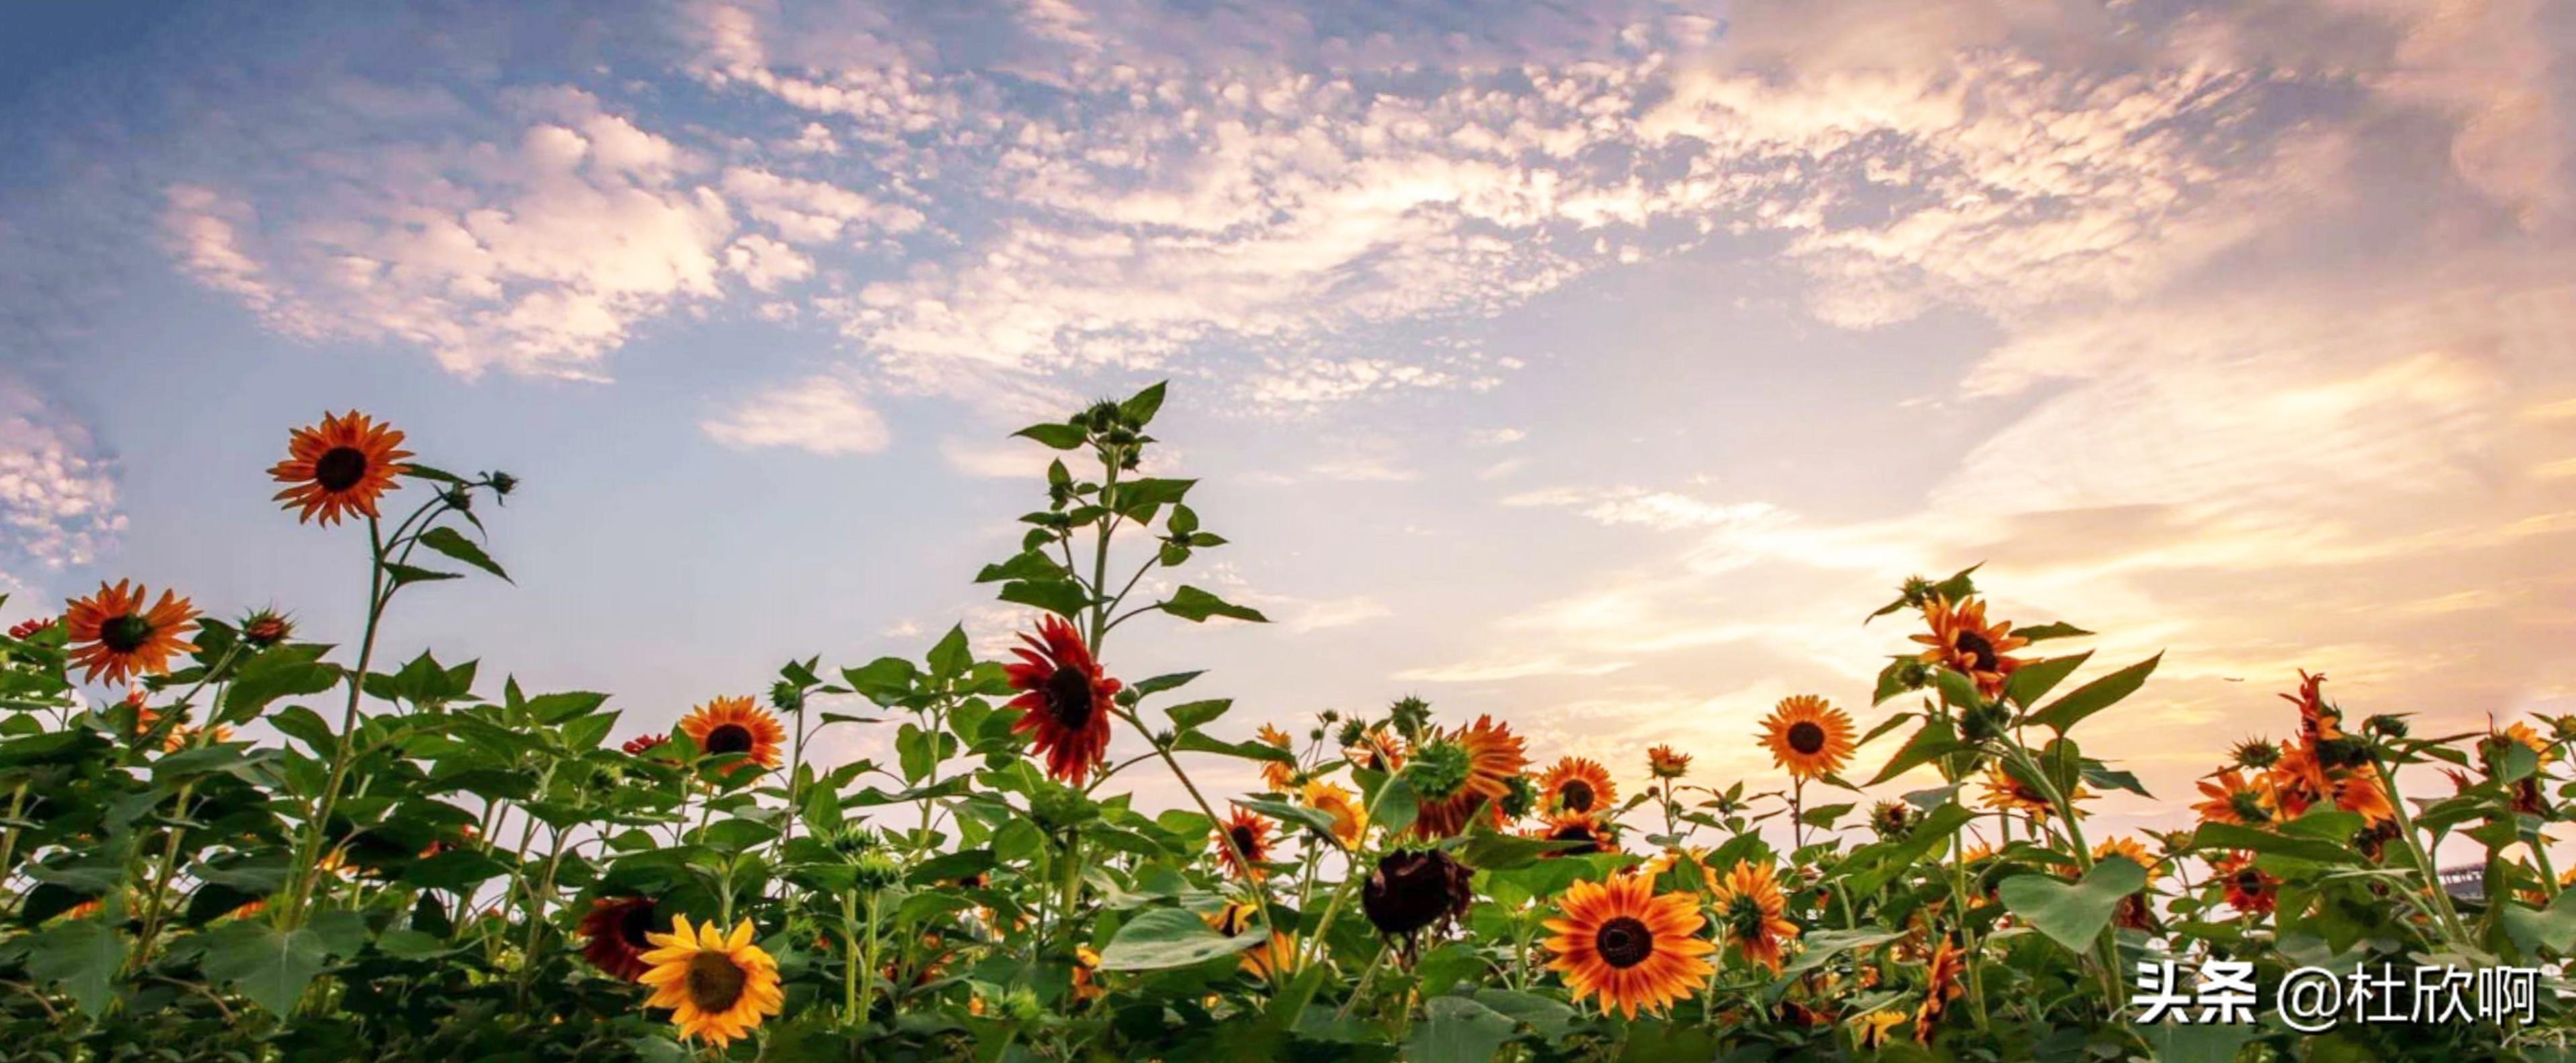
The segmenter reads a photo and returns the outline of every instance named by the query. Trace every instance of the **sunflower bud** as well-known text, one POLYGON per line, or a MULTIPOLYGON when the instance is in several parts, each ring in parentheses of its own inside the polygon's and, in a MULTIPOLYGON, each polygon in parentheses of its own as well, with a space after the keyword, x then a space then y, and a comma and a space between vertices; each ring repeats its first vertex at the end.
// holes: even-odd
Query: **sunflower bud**
POLYGON ((1419 741, 1431 718, 1431 707, 1425 700, 1413 696, 1408 696, 1394 703, 1390 708, 1390 718, 1397 731, 1409 741, 1419 741))
POLYGON ((270 609, 259 609, 245 616, 240 623, 241 636, 245 643, 257 649, 263 649, 283 643, 292 636, 293 626, 290 620, 270 609))
POLYGON ((2352 735, 2345 735, 2334 738, 2321 740, 2315 744, 2319 764, 2329 769, 2358 767, 2371 761, 2371 748, 2366 739, 2352 735))
POLYGON ((1507 791, 1500 802, 1500 808, 1508 818, 1518 819, 1528 815, 1537 803, 1539 795, 1536 786, 1526 774, 1512 776, 1507 783, 1507 791))
POLYGON ((866 852, 859 856, 854 864, 854 885, 860 890, 871 893, 884 890, 897 884, 903 879, 904 870, 890 853, 880 849, 866 852))
POLYGON ((1918 821, 1914 807, 1901 801, 1883 801, 1874 806, 1871 816, 1871 827, 1880 838, 1889 840, 1900 839, 1911 833, 1918 821))
POLYGON ((1062 831, 1099 817, 1098 807, 1079 791, 1067 786, 1041 784, 1030 797, 1030 815, 1038 825, 1052 832, 1062 831))
POLYGON ((443 503, 459 512, 471 512, 472 500, 469 490, 461 486, 452 485, 440 491, 438 496, 443 503))
POLYGON ((485 474, 485 485, 498 497, 506 497, 514 491, 520 482, 517 477, 505 472, 496 470, 485 474))
POLYGON ((1361 899, 1364 915, 1382 934, 1407 937, 1433 925, 1462 917, 1473 902, 1472 872, 1442 850, 1399 850, 1382 857, 1363 885, 1361 899))
POLYGON ((2012 722, 2010 710, 1999 703, 1980 705, 1963 713, 1961 717, 1961 729, 1963 736, 1971 742, 1981 742, 2000 737, 2008 730, 2012 722))
POLYGON ((1367 729, 1361 721, 1354 719, 1342 724, 1337 735, 1338 744, 1346 748, 1360 746, 1367 736, 1367 729))
POLYGON ((799 712, 804 707, 805 697, 804 691, 793 683, 783 679, 774 683, 769 694, 771 704, 778 711, 791 714, 799 712))
POLYGON ((1900 663, 1897 669, 1896 678, 1901 689, 1910 691, 1922 689, 1933 682, 1933 668, 1922 661, 1910 659, 1900 663))
POLYGON ((1900 585, 1900 597, 1908 608, 1921 608, 1935 595, 1935 583, 1919 575, 1907 577, 1900 585))
POLYGON ((879 847, 881 839, 874 830, 863 825, 852 824, 835 833, 829 840, 829 845, 836 853, 853 858, 875 850, 879 847))
POLYGON ((1472 757, 1468 750, 1457 741, 1441 740, 1425 745, 1416 751, 1415 759, 1404 769, 1404 777, 1418 797, 1427 801, 1444 800, 1458 793, 1468 780, 1472 770, 1472 757))
POLYGON ((2409 727, 2402 717, 2392 714, 2379 714, 2370 717, 2365 721, 2364 729, 2369 733, 2382 738, 2393 739, 2402 739, 2408 735, 2409 727))
POLYGON ((1322 724, 1329 726, 1338 722, 1342 718, 1338 710, 1327 708, 1321 712, 1319 718, 1322 724))
POLYGON ((1103 400, 1096 403, 1083 414, 1078 417, 1076 423, 1094 433, 1105 433, 1119 423, 1119 404, 1113 401, 1103 400))
POLYGON ((2266 770, 2279 763, 2282 751, 2278 745, 2267 740, 2248 739, 2238 743, 2231 751, 2232 760, 2238 767, 2255 770, 2266 770))

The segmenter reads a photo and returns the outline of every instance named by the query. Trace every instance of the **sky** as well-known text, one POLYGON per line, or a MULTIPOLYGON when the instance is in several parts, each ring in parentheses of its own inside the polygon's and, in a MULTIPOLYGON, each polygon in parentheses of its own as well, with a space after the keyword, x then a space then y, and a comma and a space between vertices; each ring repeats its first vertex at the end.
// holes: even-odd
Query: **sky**
MULTIPOLYGON (((427 463, 525 480, 488 526, 516 580, 440 584, 399 602, 386 652, 476 659, 534 689, 609 690, 640 733, 715 695, 756 692, 792 656, 837 666, 920 652, 955 622, 993 653, 1033 619, 969 580, 1012 550, 1049 454, 1011 430, 1167 378, 1157 472, 1194 477, 1203 524, 1232 541, 1185 576, 1277 621, 1122 627, 1108 648, 1115 675, 1209 668, 1192 693, 1238 700, 1221 733, 1422 695, 1451 720, 1489 712, 1528 735, 1535 754, 1600 757, 1633 784, 1652 742, 1697 751, 1699 779, 1781 782, 1748 735, 1780 697, 1814 692, 1875 725, 1870 679, 1912 628, 1860 621, 1904 578, 1976 565, 1997 617, 2082 624, 2106 665, 2166 654, 2150 686, 2080 735, 2168 801, 2106 807, 2114 826, 2161 825, 2234 740, 2286 733, 2297 669, 2321 670, 2351 713, 2410 712, 2437 731, 2576 707, 2576 8, 2538 0, 1329 2, 994 0, 832 5, 690 0, 603 4, 82 4, 44 0, 0 13, 0 386, 0 619, 50 613, 105 578, 174 587, 220 616, 274 603, 322 640, 349 640, 364 602, 364 536, 297 524, 267 501, 289 428, 353 407, 392 421, 427 463)), ((842 757, 882 753, 886 736, 846 728, 826 741, 842 757)))

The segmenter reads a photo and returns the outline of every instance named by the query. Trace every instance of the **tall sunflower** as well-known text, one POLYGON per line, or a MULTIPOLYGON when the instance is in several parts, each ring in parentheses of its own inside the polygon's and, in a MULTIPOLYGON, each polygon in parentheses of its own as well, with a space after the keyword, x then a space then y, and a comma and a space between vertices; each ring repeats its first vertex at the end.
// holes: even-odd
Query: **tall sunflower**
POLYGON ((1848 714, 1818 696, 1796 695, 1783 699, 1763 722, 1762 741, 1778 765, 1800 780, 1828 776, 1846 765, 1856 749, 1854 724, 1848 714))
POLYGON ((1005 666, 1010 685, 1023 692, 1007 704, 1023 713, 1012 732, 1031 736, 1033 752, 1043 757, 1049 777, 1080 787, 1105 758, 1120 681, 1107 677, 1076 629, 1058 616, 1043 617, 1037 636, 1020 635, 1025 647, 1012 649, 1022 662, 1005 666))
POLYGON ((1666 744, 1658 744, 1647 751, 1650 774, 1655 778, 1669 780, 1682 778, 1687 772, 1692 758, 1690 754, 1678 752, 1666 744))
POLYGON ((779 1014, 784 1000, 776 962, 770 954, 753 943, 753 925, 746 918, 727 935, 710 920, 693 929, 685 915, 674 916, 672 934, 648 933, 648 942, 658 947, 639 956, 650 967, 636 979, 653 990, 646 1006, 673 1010, 671 1019, 683 1037, 705 1040, 719 1047, 748 1036, 768 1017, 779 1014))
POLYGON ((1913 640, 1929 647, 1917 656, 1922 663, 1946 667, 1972 679, 1982 695, 1992 699, 2000 694, 2008 677, 2025 663, 2006 654, 2029 644, 2029 639, 2011 635, 2012 622, 1986 622, 1986 603, 1970 596, 1955 604, 1937 594, 1923 608, 1931 633, 1909 636, 1913 640))
POLYGON ((777 767, 787 734, 775 716, 746 697, 717 697, 695 708, 680 721, 680 727, 706 755, 743 754, 746 760, 734 762, 722 769, 727 774, 753 764, 765 768, 777 767))
POLYGON ((654 946, 649 937, 658 918, 656 900, 639 897, 603 897, 595 899, 578 926, 587 939, 582 951, 585 957, 600 971, 620 980, 633 981, 651 968, 643 959, 643 954, 654 946))
POLYGON ((1220 825, 1213 840, 1218 858, 1231 874, 1243 876, 1256 883, 1267 876, 1267 869, 1262 866, 1271 856, 1270 841, 1274 826, 1272 821, 1248 810, 1237 808, 1227 822, 1220 825))
POLYGON ((1444 733, 1422 744, 1407 771, 1420 802, 1414 830, 1418 837, 1434 840, 1464 831, 1472 815, 1481 804, 1491 822, 1500 827, 1507 819, 1500 805, 1511 790, 1511 780, 1523 771, 1527 763, 1523 739, 1511 733, 1508 726, 1481 715, 1472 725, 1444 733))
POLYGON ((1717 915, 1721 933, 1734 942, 1747 961, 1760 964, 1777 974, 1782 968, 1786 945, 1800 936, 1799 926, 1785 918, 1786 899, 1775 880, 1771 864, 1738 861, 1723 876, 1711 871, 1711 908, 1717 915))
POLYGON ((102 582, 96 595, 68 601, 63 621, 67 633, 68 667, 85 668, 83 682, 124 683, 136 676, 166 674, 172 655, 198 649, 185 637, 196 630, 198 612, 190 601, 165 590, 158 601, 148 606, 149 588, 122 580, 112 587, 102 582))
POLYGON ((1585 758, 1569 756, 1561 759, 1547 769, 1538 780, 1539 806, 1543 812, 1584 814, 1607 810, 1616 804, 1616 788, 1606 768, 1598 762, 1585 758))
POLYGON ((273 496, 286 509, 300 509, 299 523, 316 520, 326 526, 339 522, 347 512, 378 518, 378 500, 409 467, 400 463, 412 453, 399 449, 405 434, 356 411, 337 417, 326 412, 321 424, 291 432, 288 457, 268 470, 274 480, 291 485, 273 496))
MULTIPOLYGON (((1257 945, 1245 951, 1239 964, 1241 969, 1266 980, 1276 972, 1295 970, 1296 937, 1284 932, 1273 932, 1267 946, 1257 945)), ((1220 935, 1230 938, 1238 937, 1252 929, 1259 921, 1260 909, 1257 905, 1241 902, 1231 902, 1216 910, 1205 914, 1201 918, 1220 935)))
POLYGON ((1717 946, 1696 935, 1705 923, 1694 894, 1685 891, 1654 895, 1650 879, 1631 875, 1602 882, 1579 881, 1568 887, 1558 902, 1558 916, 1542 924, 1554 935, 1542 943, 1554 956, 1547 966, 1563 976, 1576 1001, 1593 996, 1604 1011, 1616 1010, 1632 1020, 1639 1010, 1658 1011, 1703 987, 1715 971, 1707 957, 1717 946))
POLYGON ((1346 849, 1356 849, 1361 843, 1368 825, 1368 817, 1357 796, 1348 789, 1330 780, 1316 779, 1305 783, 1299 792, 1305 806, 1324 812, 1332 818, 1331 834, 1346 849))

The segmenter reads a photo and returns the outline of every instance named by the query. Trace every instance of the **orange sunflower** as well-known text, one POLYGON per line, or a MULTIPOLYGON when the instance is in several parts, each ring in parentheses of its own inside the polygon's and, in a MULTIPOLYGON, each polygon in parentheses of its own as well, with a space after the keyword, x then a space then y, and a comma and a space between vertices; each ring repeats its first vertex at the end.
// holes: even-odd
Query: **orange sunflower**
POLYGON ((1835 773, 1848 762, 1856 749, 1854 728, 1850 716, 1818 696, 1796 695, 1783 699, 1763 722, 1764 731, 1760 737, 1778 764, 1799 779, 1812 779, 1835 773))
MULTIPOLYGON (((1296 937, 1288 933, 1274 932, 1267 946, 1255 946, 1245 952, 1239 966, 1243 970, 1266 980, 1276 972, 1295 969, 1296 937)), ((1240 937, 1257 923, 1261 914, 1260 906, 1242 902, 1232 902, 1202 916, 1202 920, 1224 937, 1240 937)))
POLYGON ((2257 915, 2272 912, 2277 906, 2279 880, 2255 867, 2253 853, 2231 853, 2212 861, 2212 877, 2223 884, 2225 901, 2239 912, 2248 915, 2257 915))
POLYGON ((1389 732, 1381 725, 1360 733, 1358 741, 1347 746, 1344 752, 1345 759, 1356 768, 1370 771, 1391 772, 1403 769, 1407 759, 1407 748, 1404 739, 1389 732))
POLYGON ((1333 820, 1331 831, 1335 839, 1346 849, 1356 849, 1361 843, 1368 825, 1368 817, 1355 794, 1337 783, 1327 780, 1317 779, 1306 782, 1301 790, 1301 798, 1306 806, 1327 813, 1333 820))
POLYGON ((1032 736, 1032 750, 1043 757, 1050 777, 1079 787, 1105 758, 1120 681, 1107 677, 1074 626, 1051 614, 1041 620, 1038 636, 1020 635, 1025 647, 1012 649, 1022 662, 1005 666, 1010 685, 1023 692, 1007 704, 1023 713, 1012 732, 1032 736))
POLYGON ((1618 852, 1619 846, 1614 828, 1594 814, 1567 812, 1550 816, 1542 826, 1529 832, 1528 837, 1546 841, 1581 843, 1549 852, 1548 856, 1571 856, 1618 852))
POLYGON ((68 634, 68 667, 85 668, 83 683, 98 681, 102 675, 108 683, 124 683, 136 676, 167 674, 171 655, 198 649, 184 638, 196 629, 198 612, 190 601, 165 590, 157 602, 147 607, 149 588, 122 580, 112 587, 102 582, 96 595, 68 601, 63 621, 68 634))
POLYGON ((1659 744, 1648 749, 1649 773, 1656 778, 1669 780, 1682 778, 1687 772, 1692 758, 1689 754, 1679 752, 1664 744, 1659 744))
POLYGON ((1270 841, 1275 825, 1268 819, 1250 811, 1238 808, 1212 839, 1220 861, 1232 874, 1244 876, 1256 882, 1265 878, 1268 872, 1262 865, 1271 857, 1270 841))
POLYGON ((299 523, 318 519, 325 526, 339 522, 347 512, 378 518, 377 501, 409 467, 399 462, 412 454, 399 449, 405 434, 354 410, 342 417, 326 414, 320 425, 291 432, 288 458, 269 469, 274 480, 291 485, 274 496, 287 510, 300 508, 299 523))
POLYGON ((2365 765, 2336 780, 2333 791, 2334 804, 2341 810, 2359 814, 2371 825, 2393 822, 2395 815, 2394 805, 2376 767, 2365 765))
POLYGON ((727 775, 751 763, 765 768, 777 766, 786 736, 783 726, 767 709, 757 706, 749 697, 717 697, 695 708, 680 721, 680 729, 691 738, 705 755, 744 754, 746 759, 727 765, 723 770, 727 775))
MULTIPOLYGON (((1998 764, 1986 768, 1981 803, 1986 807, 2009 812, 2021 812, 2043 822, 2055 814, 2055 807, 2038 787, 2026 783, 2007 772, 1998 764)), ((2067 797, 2070 805, 2092 799, 2094 794, 2079 783, 2067 797)), ((2079 807, 2077 816, 2084 815, 2079 807)))
POLYGON ((1444 733, 1422 744, 1408 773, 1421 772, 1415 786, 1419 807, 1414 829, 1420 838, 1437 840, 1463 831, 1480 804, 1496 827, 1507 821, 1501 803, 1511 791, 1511 780, 1522 773, 1527 762, 1523 740, 1488 716, 1480 716, 1472 725, 1444 733))
POLYGON ((1961 982, 1965 971, 1966 959, 1964 951, 1945 937, 1933 951, 1927 965, 1927 985, 1925 996, 1915 1012, 1915 1035, 1918 1041, 1927 1041, 1935 1025, 1945 1012, 1950 1001, 1965 992, 1961 982))
POLYGON ((1980 693, 1989 698, 1999 696, 2008 677, 2025 663, 2006 654, 2029 644, 2027 638, 2011 635, 2012 622, 1986 622, 1986 604, 1971 596, 1954 604, 1937 594, 1923 609, 1932 632, 1909 637, 1929 647, 1917 656, 1923 663, 1947 667, 1974 680, 1980 693))
POLYGON ((1539 778, 1540 807, 1543 812, 1584 814, 1607 809, 1616 803, 1616 788, 1606 768, 1597 762, 1584 758, 1568 756, 1555 763, 1539 778))
MULTIPOLYGON (((1265 760, 1261 767, 1261 776, 1267 789, 1276 792, 1288 792, 1295 781, 1297 770, 1293 763, 1265 760)), ((1263 724, 1258 729, 1256 737, 1262 743, 1282 751, 1293 751, 1293 739, 1286 733, 1268 724, 1263 724)))
POLYGON ((579 929, 588 939, 582 950, 585 957, 602 972, 623 981, 633 981, 651 968, 641 957, 654 946, 648 938, 658 923, 657 904, 653 899, 637 897, 596 898, 579 924, 579 929))
POLYGON ((1711 908, 1716 912, 1722 933, 1735 943, 1746 961, 1761 964, 1777 974, 1781 971, 1786 945, 1800 936, 1799 926, 1785 918, 1785 898, 1774 878, 1774 869, 1770 864, 1738 861, 1723 876, 1711 873, 1711 908))
POLYGON ((2203 821, 2242 825, 2260 825, 2273 821, 2278 805, 2278 800, 2268 779, 2260 774, 2250 783, 2238 769, 2231 768, 2198 782, 2197 789, 2208 799, 2193 806, 2203 821))
POLYGON ((38 617, 23 621, 7 629, 7 637, 13 640, 26 640, 53 627, 57 621, 53 617, 38 617))
POLYGON ((1717 946, 1696 935, 1705 923, 1694 893, 1676 891, 1656 896, 1646 877, 1619 877, 1605 882, 1577 881, 1559 898, 1558 916, 1543 923, 1553 935, 1542 943, 1554 956, 1547 966, 1562 975, 1576 1001, 1593 996, 1604 1011, 1616 1010, 1632 1020, 1639 1010, 1658 1011, 1698 990, 1715 972, 1707 957, 1717 946))

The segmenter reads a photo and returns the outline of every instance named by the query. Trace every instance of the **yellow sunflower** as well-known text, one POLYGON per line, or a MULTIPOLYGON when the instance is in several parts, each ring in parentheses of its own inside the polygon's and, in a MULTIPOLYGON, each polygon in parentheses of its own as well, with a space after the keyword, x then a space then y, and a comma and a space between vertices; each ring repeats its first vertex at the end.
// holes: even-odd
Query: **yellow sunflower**
POLYGON ((405 434, 353 410, 344 416, 326 415, 320 424, 291 432, 288 458, 269 469, 274 480, 291 485, 274 496, 287 509, 300 509, 299 523, 316 520, 327 526, 339 522, 347 512, 378 518, 377 501, 409 467, 399 463, 412 454, 399 449, 405 434))
POLYGON ((198 649, 184 638, 197 628, 197 612, 190 601, 165 590, 157 603, 149 604, 149 588, 122 580, 112 587, 102 582, 96 595, 69 601, 62 621, 67 633, 68 667, 85 668, 83 682, 124 683, 136 676, 166 674, 172 655, 198 649))
POLYGON ((1707 957, 1717 946, 1696 935, 1705 923, 1693 892, 1653 893, 1651 879, 1632 876, 1602 882, 1578 881, 1565 890, 1558 903, 1559 916, 1543 923, 1552 936, 1542 943, 1554 956, 1547 966, 1562 975, 1576 1001, 1593 996, 1604 1011, 1616 1010, 1632 1020, 1639 1010, 1658 1011, 1700 989, 1715 972, 1707 957))
POLYGON ((1721 932, 1734 942, 1745 959, 1769 968, 1776 974, 1781 970, 1786 946, 1800 935, 1799 926, 1785 918, 1785 898, 1774 879, 1774 870, 1770 864, 1737 861, 1723 876, 1711 872, 1711 909, 1717 913, 1721 932))
MULTIPOLYGON (((2055 809, 2041 790, 2014 777, 2002 769, 1999 764, 1986 768, 1981 802, 1985 807, 2011 812, 2022 812, 2037 820, 2045 820, 2054 815, 2055 809)), ((2096 795, 2079 784, 2068 797, 2069 804, 2073 804, 2092 799, 2096 795)), ((2079 808, 2076 815, 2083 816, 2083 811, 2079 808)))
MULTIPOLYGON (((1295 967, 1296 939, 1294 935, 1274 931, 1267 946, 1256 946, 1244 952, 1239 965, 1243 970, 1265 979, 1280 971, 1293 971, 1295 967)), ((1203 920, 1221 935, 1230 938, 1239 937, 1253 927, 1259 920, 1261 913, 1259 906, 1242 902, 1232 902, 1202 916, 1203 920)))
POLYGON ((1301 800, 1309 807, 1324 812, 1332 818, 1332 835, 1345 849, 1355 849, 1360 845, 1368 826, 1368 818, 1356 795, 1346 788, 1329 780, 1316 779, 1306 782, 1301 790, 1301 800))
POLYGON ((1541 810, 1550 813, 1586 814, 1608 810, 1616 803, 1616 788, 1605 766, 1589 759, 1569 756, 1561 759, 1549 768, 1538 780, 1541 810))
POLYGON ((1878 1049, 1886 1045, 1894 1028, 1906 1022, 1908 1017, 1899 1012, 1881 1010, 1870 1012, 1852 1021, 1853 1035, 1856 1046, 1866 1049, 1878 1049))
POLYGON ((2029 644, 2028 639, 2011 635, 2012 622, 1986 622, 1986 604, 1970 596, 1955 604, 1937 595, 1923 609, 1932 632, 1909 637, 1929 647, 1917 657, 1923 663, 1946 667, 1972 679, 1982 695, 1990 699, 2001 694, 2007 678, 2025 662, 2005 655, 2029 644))
POLYGON ((2259 773, 2253 781, 2247 781, 2239 770, 2230 768, 2197 783, 2198 791, 2208 799, 2193 806, 2203 821, 2242 825, 2259 825, 2271 822, 2275 818, 2279 802, 2268 778, 2259 773))
MULTIPOLYGON (((1264 761, 1260 770, 1265 786, 1271 791, 1284 793, 1290 790, 1298 773, 1294 764, 1278 761, 1264 761)), ((1263 724, 1258 728, 1257 739, 1262 743, 1283 751, 1293 751, 1293 740, 1288 734, 1268 724, 1263 724)))
POLYGON ((1436 792, 1417 785, 1416 792, 1420 803, 1414 829, 1419 838, 1434 840, 1454 835, 1465 829, 1471 816, 1480 805, 1491 822, 1500 827, 1507 820, 1501 804, 1510 792, 1513 778, 1521 774, 1527 762, 1523 740, 1510 732, 1508 726, 1481 715, 1472 725, 1446 733, 1427 742, 1414 754, 1417 769, 1428 763, 1442 763, 1448 776, 1439 780, 1436 792))
POLYGON ((1854 726, 1848 714, 1818 696, 1798 695, 1783 699, 1763 722, 1762 740, 1777 764, 1798 779, 1813 779, 1837 772, 1849 761, 1856 748, 1854 726))
POLYGON ((685 915, 676 915, 671 934, 651 933, 646 939, 657 948, 638 957, 649 968, 636 980, 654 990, 646 1002, 648 1007, 672 1009, 672 1021, 683 1037, 705 1040, 719 1047, 750 1035, 768 1016, 778 1015, 784 1002, 776 962, 769 953, 753 944, 753 926, 748 919, 739 922, 730 934, 722 933, 711 920, 693 929, 685 915))
POLYGON ((741 754, 745 759, 728 764, 723 770, 727 775, 746 766, 777 767, 787 735, 775 716, 746 697, 717 697, 695 708, 681 720, 680 727, 706 755, 741 754))
POLYGON ((1949 1002, 1966 991, 1961 983, 1965 971, 1966 955, 1959 946, 1944 938, 1933 951, 1926 966, 1927 984, 1925 995, 1915 1013, 1915 1036, 1918 1041, 1928 1041, 1932 1030, 1947 1009, 1949 1002))

